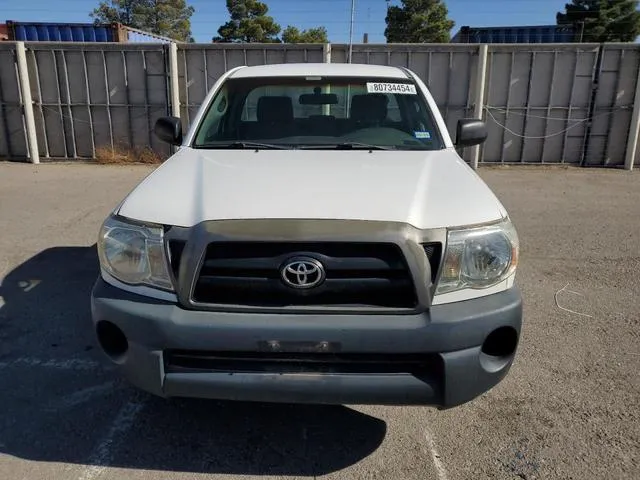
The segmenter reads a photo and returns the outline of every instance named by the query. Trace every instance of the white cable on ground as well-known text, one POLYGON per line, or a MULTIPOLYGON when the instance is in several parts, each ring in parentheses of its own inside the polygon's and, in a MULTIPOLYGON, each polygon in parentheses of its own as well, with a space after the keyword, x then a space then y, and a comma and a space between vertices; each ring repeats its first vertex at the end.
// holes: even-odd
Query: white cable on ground
POLYGON ((579 312, 566 308, 562 306, 558 303, 558 295, 562 292, 570 293, 576 295, 581 296, 585 296, 578 292, 567 290, 569 283, 567 283, 563 288, 559 290, 555 293, 554 298, 556 306, 560 309, 577 315, 592 318, 594 317, 591 315, 579 312))

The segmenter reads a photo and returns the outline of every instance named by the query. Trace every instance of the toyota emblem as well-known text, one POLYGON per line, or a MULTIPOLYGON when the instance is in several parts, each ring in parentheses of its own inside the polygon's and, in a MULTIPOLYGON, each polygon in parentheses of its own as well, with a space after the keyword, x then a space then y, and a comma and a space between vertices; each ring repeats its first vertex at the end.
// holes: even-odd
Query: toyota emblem
POLYGON ((282 279, 287 286, 298 289, 307 289, 315 287, 321 284, 325 279, 326 273, 323 265, 316 259, 308 257, 297 257, 287 261, 281 269, 281 275, 282 279))

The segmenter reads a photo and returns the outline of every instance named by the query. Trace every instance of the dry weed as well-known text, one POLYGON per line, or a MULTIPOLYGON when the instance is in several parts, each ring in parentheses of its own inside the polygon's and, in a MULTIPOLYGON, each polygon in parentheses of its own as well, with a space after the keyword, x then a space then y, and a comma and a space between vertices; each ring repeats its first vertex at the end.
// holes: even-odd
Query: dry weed
POLYGON ((163 159, 160 155, 149 147, 138 147, 110 146, 102 146, 96 148, 95 161, 100 164, 133 164, 137 163, 150 164, 158 164, 162 163, 163 159))

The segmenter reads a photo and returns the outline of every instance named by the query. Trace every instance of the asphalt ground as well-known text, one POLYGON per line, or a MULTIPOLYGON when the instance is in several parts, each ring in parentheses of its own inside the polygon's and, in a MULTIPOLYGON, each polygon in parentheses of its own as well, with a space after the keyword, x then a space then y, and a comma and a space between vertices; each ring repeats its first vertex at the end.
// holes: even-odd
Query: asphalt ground
POLYGON ((57 164, 33 165, 0 163, 0 479, 58 480, 324 477, 339 479, 627 479, 640 479, 640 174, 617 171, 546 168, 486 168, 479 171, 508 209, 521 237, 522 252, 517 281, 523 292, 525 323, 516 362, 504 382, 469 404, 443 412, 420 407, 302 406, 187 400, 168 401, 140 393, 123 382, 104 361, 94 340, 90 322, 89 293, 98 272, 94 241, 101 221, 125 194, 151 170, 145 166, 106 166, 57 164))

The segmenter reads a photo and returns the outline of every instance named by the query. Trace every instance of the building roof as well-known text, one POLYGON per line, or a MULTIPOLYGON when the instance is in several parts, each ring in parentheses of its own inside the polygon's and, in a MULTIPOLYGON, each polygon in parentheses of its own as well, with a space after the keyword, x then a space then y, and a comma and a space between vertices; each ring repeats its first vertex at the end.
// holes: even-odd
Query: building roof
POLYGON ((451 41, 453 43, 569 43, 573 42, 575 33, 572 25, 526 25, 522 26, 475 27, 469 26, 462 26, 458 32, 454 35, 451 41))
POLYGON ((407 75, 401 68, 387 66, 356 64, 332 63, 293 63, 289 64, 276 64, 257 66, 243 67, 234 72, 229 78, 269 77, 274 76, 345 76, 354 77, 376 77, 402 79, 407 79, 407 75))

